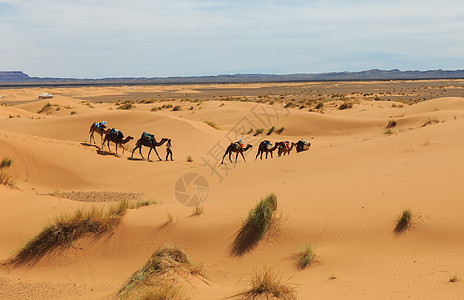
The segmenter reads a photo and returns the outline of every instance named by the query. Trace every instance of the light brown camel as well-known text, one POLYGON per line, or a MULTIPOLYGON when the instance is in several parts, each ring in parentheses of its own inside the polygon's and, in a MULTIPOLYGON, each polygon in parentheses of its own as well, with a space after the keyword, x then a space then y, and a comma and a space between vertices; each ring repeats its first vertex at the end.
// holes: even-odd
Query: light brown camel
POLYGON ((232 164, 231 156, 232 152, 236 153, 236 161, 234 162, 237 162, 238 154, 241 154, 244 160, 245 161, 246 161, 244 156, 243 153, 244 152, 253 147, 251 144, 249 144, 244 148, 237 142, 235 143, 231 143, 227 148, 222 160, 221 164, 223 164, 224 159, 227 154, 229 154, 229 159, 232 164))
POLYGON ((284 157, 287 153, 289 155, 293 148, 296 144, 297 143, 292 142, 290 146, 284 142, 280 142, 279 145, 278 154, 279 158, 283 153, 284 157))
POLYGON ((279 143, 277 143, 272 147, 269 140, 265 140, 260 143, 258 148, 258 152, 255 158, 255 161, 260 154, 260 159, 262 159, 263 153, 266 153, 266 157, 265 158, 267 159, 269 153, 271 154, 271 158, 273 158, 273 152, 279 145, 279 143))
POLYGON ((156 140, 153 135, 145 132, 141 134, 141 138, 136 142, 136 147, 133 149, 131 157, 133 157, 134 152, 138 147, 139 151, 139 152, 143 159, 145 159, 144 158, 141 151, 142 146, 145 146, 150 148, 148 155, 148 161, 150 154, 153 149, 161 162, 162 159, 159 156, 156 147, 163 145, 168 139, 166 138, 162 138, 159 143, 156 140))
POLYGON ((101 123, 95 122, 91 125, 89 132, 90 134, 89 142, 91 143, 93 138, 95 144, 94 132, 99 133, 101 137, 101 141, 103 144, 103 135, 107 133, 109 131, 106 129, 106 125, 101 123))
POLYGON ((122 146, 131 140, 133 140, 133 137, 129 136, 124 139, 123 138, 124 136, 121 131, 118 130, 114 128, 113 128, 106 133, 102 143, 102 149, 106 141, 108 142, 108 148, 111 152, 109 145, 110 141, 116 144, 116 154, 117 156, 117 151, 118 145, 121 145, 124 155, 124 146, 122 146))

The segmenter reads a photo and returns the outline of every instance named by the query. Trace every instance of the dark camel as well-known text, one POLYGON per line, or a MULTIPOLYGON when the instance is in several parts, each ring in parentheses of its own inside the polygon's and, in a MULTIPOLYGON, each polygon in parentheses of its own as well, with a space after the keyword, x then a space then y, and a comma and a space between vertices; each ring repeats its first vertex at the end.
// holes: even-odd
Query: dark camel
POLYGON ((118 145, 121 145, 124 155, 124 147, 123 145, 130 141, 134 139, 133 137, 129 136, 124 139, 123 138, 123 134, 119 131, 113 128, 106 133, 102 143, 102 149, 106 141, 108 142, 108 148, 111 152, 109 145, 110 141, 116 144, 116 154, 117 156, 117 151, 118 145))
POLYGON ((107 133, 109 131, 106 129, 106 125, 100 124, 102 123, 96 123, 96 122, 91 125, 89 133, 90 133, 89 143, 90 142, 91 144, 93 138, 95 144, 94 132, 100 134, 102 145, 103 143, 103 135, 107 133), (97 127, 97 124, 99 124, 101 125, 97 127))
POLYGON ((303 140, 299 140, 296 144, 296 149, 297 153, 299 152, 306 151, 308 150, 311 144, 303 140))
POLYGON ((136 146, 133 150, 131 156, 132 158, 134 153, 137 148, 138 148, 141 156, 144 160, 144 158, 141 151, 142 146, 145 146, 150 148, 148 155, 148 161, 151 151, 154 150, 160 161, 162 160, 158 154, 156 147, 163 145, 168 139, 166 138, 162 138, 159 143, 156 140, 152 135, 146 134, 148 135, 142 134, 141 138, 137 141, 136 146))
POLYGON ((276 150, 277 147, 279 147, 279 143, 276 143, 273 148, 269 146, 269 141, 267 140, 260 142, 258 149, 258 152, 255 158, 255 160, 257 159, 260 154, 260 159, 262 159, 263 153, 266 153, 266 157, 265 157, 267 160, 269 152, 271 154, 271 158, 273 158, 273 151, 276 150))
POLYGON ((237 162, 238 154, 241 154, 244 160, 245 161, 246 161, 244 156, 243 153, 244 152, 253 147, 252 146, 251 144, 248 144, 245 148, 241 147, 239 143, 231 143, 227 148, 222 160, 221 164, 223 164, 224 159, 227 154, 229 154, 229 159, 232 164, 231 156, 232 152, 236 153, 236 161, 234 162, 237 162))
POLYGON ((285 145, 285 142, 281 142, 280 144, 279 142, 278 156, 280 157, 283 153, 284 157, 287 153, 289 155, 293 148, 296 144, 297 143, 292 142, 290 147, 287 146, 289 145, 285 145))

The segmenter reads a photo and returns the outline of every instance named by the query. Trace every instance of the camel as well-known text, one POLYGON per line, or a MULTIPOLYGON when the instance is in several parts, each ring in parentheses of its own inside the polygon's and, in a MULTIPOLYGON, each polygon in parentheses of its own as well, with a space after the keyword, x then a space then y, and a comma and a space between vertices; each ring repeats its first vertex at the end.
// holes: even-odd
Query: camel
POLYGON ((133 137, 129 136, 124 139, 123 138, 124 135, 118 130, 114 128, 111 128, 113 129, 107 131, 103 140, 102 145, 102 149, 106 141, 108 142, 108 148, 111 152, 109 145, 110 141, 116 144, 116 154, 117 156, 117 151, 118 145, 121 145, 124 155, 124 147, 123 145, 130 141, 134 139, 133 137))
POLYGON ((93 138, 95 144, 94 132, 97 132, 101 137, 101 141, 103 145, 103 135, 107 133, 109 130, 107 129, 105 124, 94 122, 91 126, 89 131, 90 135, 89 141, 91 144, 93 138))
POLYGON ((304 140, 299 140, 296 144, 296 149, 297 153, 299 152, 306 151, 308 150, 311 144, 312 143, 309 143, 304 140))
POLYGON ((229 159, 232 164, 231 156, 232 152, 235 152, 236 154, 236 159, 235 163, 237 162, 238 154, 241 154, 244 160, 245 161, 246 161, 244 156, 243 153, 244 152, 253 147, 251 144, 249 144, 244 148, 238 143, 231 143, 227 148, 222 160, 221 164, 223 164, 224 159, 227 154, 229 154, 229 159))
POLYGON ((154 150, 160 161, 162 160, 158 154, 156 147, 163 145, 168 139, 166 138, 162 138, 159 143, 156 140, 153 135, 144 132, 143 134, 142 132, 141 138, 137 141, 136 146, 133 150, 132 153, 131 157, 133 157, 134 152, 138 147, 139 151, 139 152, 143 159, 145 159, 144 158, 141 151, 142 146, 145 146, 150 148, 148 155, 148 161, 151 151, 154 150))
POLYGON ((269 141, 267 140, 265 140, 260 143, 258 148, 258 152, 255 158, 255 161, 260 154, 260 159, 262 159, 263 153, 266 153, 266 157, 265 158, 267 159, 269 153, 271 154, 271 158, 273 158, 273 151, 276 150, 277 147, 279 147, 279 143, 276 143, 273 148, 271 145, 269 141))
POLYGON ((285 142, 281 142, 280 144, 279 142, 278 156, 280 157, 283 153, 284 157, 287 153, 289 155, 293 148, 296 144, 297 143, 292 142, 290 146, 286 145, 286 143, 285 142))

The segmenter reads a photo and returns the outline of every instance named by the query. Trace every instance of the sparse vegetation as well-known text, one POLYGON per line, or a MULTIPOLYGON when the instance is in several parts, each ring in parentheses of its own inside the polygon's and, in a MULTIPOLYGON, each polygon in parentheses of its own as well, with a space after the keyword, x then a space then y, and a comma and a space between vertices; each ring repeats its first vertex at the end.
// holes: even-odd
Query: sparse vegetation
POLYGON ((312 246, 308 244, 303 247, 295 256, 297 260, 296 263, 298 268, 302 270, 304 269, 312 263, 315 257, 315 255, 312 246))
POLYGON ((131 204, 130 207, 132 209, 137 209, 141 207, 157 204, 157 202, 155 201, 150 201, 146 200, 148 201, 141 201, 131 204))
POLYGON ((384 132, 385 135, 389 135, 393 134, 393 130, 389 128, 387 129, 385 129, 384 132))
POLYGON ((53 105, 49 102, 47 102, 38 112, 39 114, 43 112, 48 109, 48 108, 52 106, 53 105))
POLYGON ((10 173, 5 170, 0 170, 0 184, 3 185, 4 185, 10 188, 16 188, 16 180, 10 173))
POLYGON ((297 294, 295 290, 291 285, 283 283, 281 277, 276 274, 269 268, 265 268, 260 271, 256 271, 250 281, 250 285, 248 289, 241 293, 234 296, 235 297, 239 297, 245 299, 274 299, 293 300, 297 300, 297 294))
POLYGON ((219 129, 216 124, 215 122, 209 121, 205 121, 203 122, 210 126, 218 130, 219 129))
POLYGON ((76 113, 76 111, 72 111, 71 110, 70 115, 75 115, 76 113))
POLYGON ((322 102, 319 102, 315 105, 314 109, 321 109, 323 107, 323 103, 322 102))
POLYGON ((284 131, 284 127, 282 127, 275 132, 279 135, 284 131))
POLYGON ((271 227, 275 219, 275 212, 277 208, 277 198, 275 194, 271 193, 260 201, 249 213, 247 218, 238 232, 233 244, 232 254, 237 256, 241 255, 255 247, 265 234, 271 227))
POLYGON ((173 107, 172 111, 181 111, 181 106, 179 105, 177 105, 173 107))
POLYGON ((192 215, 193 216, 198 216, 203 214, 204 210, 203 206, 199 205, 197 205, 193 208, 192 215))
POLYGON ((421 127, 425 127, 425 126, 434 124, 439 123, 439 120, 435 118, 436 119, 427 118, 429 119, 425 121, 421 127))
POLYGON ((460 279, 458 275, 457 274, 453 274, 455 275, 450 276, 449 282, 454 282, 452 283, 459 281, 460 279))
POLYGON ((117 109, 122 110, 129 110, 135 107, 136 106, 134 106, 132 101, 125 101, 124 103, 120 104, 117 108, 117 109))
POLYGON ((394 231, 396 234, 400 234, 402 233, 411 226, 412 211, 409 209, 405 209, 402 214, 398 219, 397 224, 394 230, 394 231))
MULTIPOLYGON (((175 298, 159 298, 162 299, 183 299, 181 298, 176 298, 181 295, 179 288, 174 285, 175 281, 175 278, 171 279, 169 276, 181 275, 184 276, 196 276, 204 279, 204 275, 201 267, 195 265, 190 261, 185 252, 173 245, 163 245, 155 251, 149 259, 141 269, 137 271, 131 276, 118 293, 118 297, 123 298, 130 296, 140 287, 144 288, 145 292, 147 287, 151 290, 160 290, 167 295, 171 295, 175 298), (168 285, 163 287, 163 283, 168 285)), ((158 299, 150 297, 146 299, 158 299)), ((138 297, 136 299, 142 299, 144 298, 138 297)))
POLYGON ((349 109, 352 108, 353 104, 352 102, 344 102, 344 103, 340 105, 339 110, 349 109))
POLYGON ((191 155, 188 155, 186 159, 187 162, 193 162, 193 159, 191 155))
POLYGON ((112 232, 114 228, 118 225, 128 209, 128 201, 122 201, 117 206, 113 206, 106 210, 93 208, 86 211, 80 209, 72 215, 65 215, 57 218, 53 223, 46 226, 37 236, 32 239, 12 258, 11 263, 15 265, 19 265, 29 262, 37 262, 44 256, 56 249, 65 249, 71 246, 76 240, 87 237, 92 237, 96 239, 107 233, 112 232))

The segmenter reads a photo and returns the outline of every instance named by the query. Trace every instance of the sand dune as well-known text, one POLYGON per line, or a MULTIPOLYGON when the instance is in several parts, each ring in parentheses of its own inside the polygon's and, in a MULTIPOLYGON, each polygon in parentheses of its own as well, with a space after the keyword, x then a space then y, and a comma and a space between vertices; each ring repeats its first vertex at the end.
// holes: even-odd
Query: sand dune
MULTIPOLYGON (((322 113, 298 109, 280 110, 269 124, 262 121, 273 109, 271 105, 246 102, 205 101, 197 108, 194 103, 175 102, 186 107, 179 111, 149 111, 153 104, 137 104, 134 110, 110 110, 114 105, 104 103, 93 108, 81 105, 81 97, 115 94, 126 88, 62 88, 53 92, 64 97, 49 101, 61 105, 82 106, 77 114, 39 114, 43 119, 28 119, 26 112, 35 115, 45 102, 36 102, 0 108, 0 134, 0 158, 11 157, 14 164, 6 171, 17 179, 17 190, 0 185, 0 258, 4 263, 0 268, 0 299, 48 298, 97 299, 113 297, 131 275, 141 267, 158 247, 166 242, 179 245, 194 262, 203 264, 209 285, 195 279, 183 287, 192 299, 223 299, 243 291, 254 270, 270 265, 284 280, 294 284, 300 299, 318 298, 401 299, 409 297, 421 299, 459 299, 462 295, 462 282, 449 283, 450 276, 463 274, 464 260, 462 254, 464 227, 462 220, 464 186, 461 179, 464 167, 462 131, 464 127, 464 98, 439 98, 411 105, 378 101, 359 101, 349 110, 341 110, 327 102, 322 113), (78 240, 72 247, 45 257, 36 264, 13 267, 7 263, 17 250, 57 216, 94 206, 108 206, 112 203, 84 202, 63 198, 58 192, 140 193, 139 201, 154 201, 158 204, 130 209, 112 235, 96 240, 78 240), (260 199, 272 192, 278 196, 277 229, 266 236, 253 250, 238 257, 231 255, 231 247, 236 233, 249 212, 260 199), (192 208, 180 205, 174 197, 175 181, 187 172, 200 173, 209 183, 209 195, 203 204, 204 214, 192 217, 192 208), (88 131, 92 122, 102 120, 136 138, 119 157, 88 143, 88 131), (143 131, 154 133, 157 138, 168 137, 173 141, 174 162, 158 161, 152 152, 150 161, 130 158, 130 152, 143 131), (265 138, 273 141, 306 139, 312 143, 309 151, 263 160, 255 160, 258 143, 265 138), (246 153, 247 162, 219 164, 213 170, 203 162, 218 163, 243 117, 248 118, 237 134, 255 146, 246 153), (305 244, 314 245, 317 261, 304 270, 297 269, 293 255, 305 244), (413 211, 413 226, 401 235, 392 233, 398 216, 408 207, 413 211), (255 137, 247 132, 253 123, 257 128, 284 127, 283 133, 255 137), (398 124, 386 135, 385 127, 393 118, 398 124), (25 114, 19 118, 8 118, 17 111, 25 114), (207 125, 203 121, 213 121, 219 129, 207 125), (422 126, 429 119, 438 121, 422 126), (189 154, 194 162, 185 161, 189 154)), ((6 97, 20 101, 37 93, 38 89, 20 89, 16 99, 12 91, 6 97)), ((169 87, 184 93, 193 93, 198 86, 169 87)), ((166 153, 164 145, 157 149, 163 160, 166 153)))

